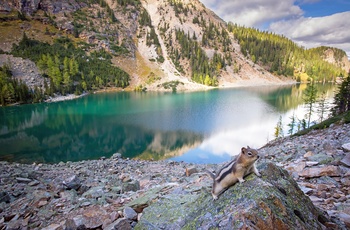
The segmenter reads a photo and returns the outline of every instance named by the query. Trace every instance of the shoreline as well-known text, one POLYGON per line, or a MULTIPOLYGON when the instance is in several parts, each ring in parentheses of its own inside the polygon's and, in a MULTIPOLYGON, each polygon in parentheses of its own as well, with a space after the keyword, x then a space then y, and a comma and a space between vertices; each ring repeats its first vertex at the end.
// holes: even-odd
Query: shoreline
MULTIPOLYGON (((301 84, 300 83, 293 81, 289 82, 285 82, 279 83, 278 82, 269 84, 245 84, 229 85, 214 87, 207 86, 203 85, 203 88, 198 88, 194 89, 186 88, 181 90, 177 90, 176 92, 187 93, 203 91, 219 89, 234 89, 239 88, 260 87, 281 86, 289 86, 297 84, 301 84)), ((72 100, 89 95, 90 94, 106 93, 119 92, 132 92, 135 90, 129 88, 123 89, 112 87, 104 89, 102 89, 91 92, 87 92, 80 95, 71 94, 64 96, 60 95, 55 97, 49 97, 51 98, 45 100, 44 103, 49 103, 63 101, 72 100)), ((164 89, 153 89, 149 90, 144 91, 146 92, 172 92, 172 90, 164 89)))

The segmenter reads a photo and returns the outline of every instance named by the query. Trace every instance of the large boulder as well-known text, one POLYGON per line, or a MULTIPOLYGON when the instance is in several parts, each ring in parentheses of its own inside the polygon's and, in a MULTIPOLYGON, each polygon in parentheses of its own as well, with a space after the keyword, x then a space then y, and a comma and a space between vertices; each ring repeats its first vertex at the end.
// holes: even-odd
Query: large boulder
POLYGON ((334 225, 328 218, 328 216, 314 206, 308 196, 303 193, 297 184, 285 170, 270 163, 263 163, 258 167, 263 177, 260 178, 254 175, 249 175, 244 183, 234 185, 221 195, 218 200, 214 201, 210 193, 210 187, 196 193, 180 194, 169 194, 162 197, 156 202, 152 204, 144 210, 143 214, 135 229, 226 229, 325 229, 334 225))

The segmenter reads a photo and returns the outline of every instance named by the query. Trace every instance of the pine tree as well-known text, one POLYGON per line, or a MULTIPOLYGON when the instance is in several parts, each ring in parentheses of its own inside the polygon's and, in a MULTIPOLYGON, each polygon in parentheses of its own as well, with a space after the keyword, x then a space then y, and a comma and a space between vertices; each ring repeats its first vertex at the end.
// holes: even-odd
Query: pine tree
POLYGON ((324 91, 323 91, 318 101, 317 108, 317 114, 318 112, 320 122, 321 122, 325 119, 325 115, 327 111, 326 95, 324 91))
POLYGON ((307 112, 305 116, 307 120, 307 128, 311 127, 310 126, 312 113, 314 112, 314 108, 317 98, 317 89, 315 86, 314 82, 312 81, 307 87, 305 91, 304 92, 303 98, 305 105, 307 109, 307 112))
POLYGON ((339 89, 337 93, 334 98, 334 105, 335 105, 332 110, 333 117, 334 116, 341 114, 350 110, 350 73, 349 71, 348 77, 344 79, 343 79, 342 83, 339 87, 339 89))
POLYGON ((275 130, 274 134, 275 138, 280 138, 284 136, 283 130, 282 115, 281 117, 280 115, 279 120, 275 128, 275 130))
POLYGON ((289 128, 288 133, 290 135, 292 135, 294 132, 294 130, 297 124, 296 123, 296 119, 295 114, 293 111, 293 115, 290 117, 291 121, 288 125, 289 128))

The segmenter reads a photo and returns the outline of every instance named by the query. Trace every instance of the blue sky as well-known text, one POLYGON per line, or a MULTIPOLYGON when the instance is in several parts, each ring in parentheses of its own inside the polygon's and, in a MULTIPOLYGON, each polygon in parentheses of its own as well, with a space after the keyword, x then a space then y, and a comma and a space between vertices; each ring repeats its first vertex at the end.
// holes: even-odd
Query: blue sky
POLYGON ((300 45, 309 48, 320 46, 327 46, 336 47, 344 50, 350 58, 350 0, 242 0, 200 0, 206 7, 212 10, 226 22, 231 22, 250 27, 271 31, 277 34, 282 34, 291 39, 300 45))

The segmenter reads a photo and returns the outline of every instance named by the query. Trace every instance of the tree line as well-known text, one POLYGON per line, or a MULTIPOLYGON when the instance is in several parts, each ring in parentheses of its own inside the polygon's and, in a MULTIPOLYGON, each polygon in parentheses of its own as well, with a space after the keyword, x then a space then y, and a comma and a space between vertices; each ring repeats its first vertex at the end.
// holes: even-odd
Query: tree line
POLYGON ((177 29, 176 28, 175 33, 176 39, 180 46, 179 48, 171 47, 171 57, 175 65, 180 72, 184 72, 180 63, 180 60, 187 60, 191 68, 191 79, 198 83, 203 84, 210 86, 218 86, 218 80, 217 78, 220 73, 221 69, 225 68, 227 64, 224 57, 216 51, 210 60, 200 45, 193 37, 191 39, 190 33, 186 34, 183 30, 177 29))
POLYGON ((119 87, 123 88, 129 85, 130 77, 126 72, 117 67, 113 66, 111 62, 112 56, 104 50, 94 51, 87 55, 83 49, 76 47, 69 38, 63 37, 56 39, 52 45, 28 38, 24 32, 22 40, 17 45, 13 45, 11 53, 12 55, 32 60, 38 67, 45 79, 45 83, 43 88, 28 89, 28 87, 24 87, 24 83, 12 79, 11 75, 10 66, 2 68, 0 72, 1 82, 1 103, 4 105, 19 102, 25 103, 41 101, 50 96, 57 94, 63 95, 72 93, 79 94, 87 91, 100 89, 106 87, 119 87), (18 95, 12 92, 18 92, 18 95))
MULTIPOLYGON (((303 93, 303 101, 305 105, 306 109, 306 113, 304 114, 304 118, 300 119, 294 114, 290 117, 290 123, 287 124, 288 128, 288 135, 292 135, 299 131, 304 130, 315 124, 320 123, 327 119, 326 114, 330 114, 328 118, 346 114, 350 115, 350 71, 347 77, 341 76, 342 83, 338 87, 337 91, 333 99, 333 104, 327 104, 325 94, 324 92, 319 92, 315 86, 314 81, 308 83, 307 87, 303 93), (318 116, 318 121, 312 121, 310 117, 316 112, 318 116)), ((282 117, 280 116, 279 120, 276 125, 274 134, 275 138, 279 138, 284 136, 283 127, 282 117)))
MULTIPOLYGON (((323 53, 326 47, 315 49, 305 49, 299 46, 286 37, 269 32, 263 32, 253 28, 248 28, 231 23, 228 23, 228 30, 233 33, 241 47, 241 51, 245 56, 250 58, 254 62, 259 64, 272 73, 292 77, 298 81, 305 80, 324 81, 322 82, 333 81, 337 77, 345 73, 341 68, 327 62, 322 59, 323 53), (301 79, 303 75, 301 74, 307 74, 308 79, 301 79)), ((335 52, 337 57, 344 54, 340 50, 335 52)))

